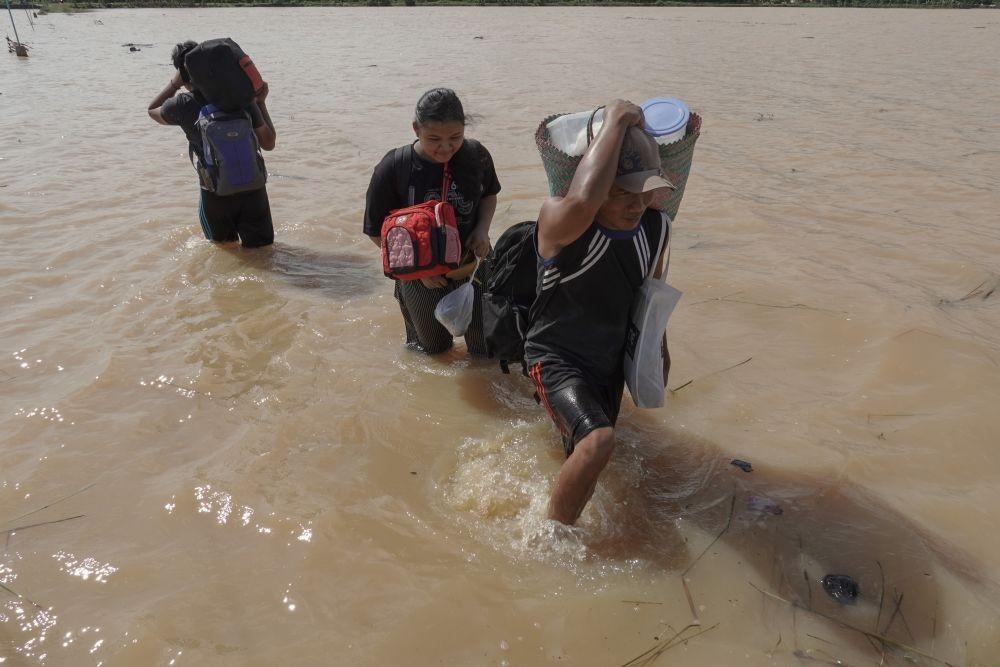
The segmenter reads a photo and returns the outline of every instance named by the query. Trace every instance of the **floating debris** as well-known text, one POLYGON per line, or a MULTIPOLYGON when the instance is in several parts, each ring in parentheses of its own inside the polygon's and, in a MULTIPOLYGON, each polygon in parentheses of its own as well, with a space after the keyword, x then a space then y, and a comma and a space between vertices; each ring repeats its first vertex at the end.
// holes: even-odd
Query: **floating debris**
POLYGON ((839 603, 845 605, 851 605, 855 604, 859 595, 859 587, 856 581, 848 575, 828 574, 822 578, 822 586, 825 592, 833 599, 839 603))
POLYGON ((9 53, 14 53, 19 57, 28 57, 29 46, 19 41, 14 41, 7 37, 6 38, 9 53))
POLYGON ((733 459, 730 463, 744 472, 749 473, 753 471, 753 467, 749 462, 737 459, 733 459))

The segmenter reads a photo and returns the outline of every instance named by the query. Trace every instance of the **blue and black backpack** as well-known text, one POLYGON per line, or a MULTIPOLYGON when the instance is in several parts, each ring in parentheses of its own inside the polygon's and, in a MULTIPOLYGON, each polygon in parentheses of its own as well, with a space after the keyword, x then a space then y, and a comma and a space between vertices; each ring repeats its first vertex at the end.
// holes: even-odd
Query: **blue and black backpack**
POLYGON ((201 109, 196 125, 200 133, 202 144, 201 156, 196 165, 203 188, 220 196, 226 196, 263 188, 267 179, 267 173, 249 113, 243 110, 233 111, 224 111, 209 103, 201 109))

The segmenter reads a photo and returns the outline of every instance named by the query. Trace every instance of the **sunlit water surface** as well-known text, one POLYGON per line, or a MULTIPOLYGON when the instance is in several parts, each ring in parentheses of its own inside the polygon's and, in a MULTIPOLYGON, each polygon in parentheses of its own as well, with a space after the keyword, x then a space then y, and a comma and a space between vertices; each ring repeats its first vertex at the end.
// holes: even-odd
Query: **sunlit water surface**
POLYGON ((866 664, 998 663, 1000 355, 1000 124, 1000 14, 988 11, 745 9, 396 8, 113 11, 17 20, 31 59, 0 56, 0 308, 0 663, 70 665, 541 664, 620 665, 658 645, 660 665, 866 664), (671 323, 674 392, 663 411, 638 411, 625 399, 619 448, 578 528, 558 531, 543 511, 561 456, 557 438, 523 379, 465 359, 462 347, 435 359, 404 351, 401 318, 360 224, 370 170, 387 149, 408 140, 412 105, 422 90, 442 83, 456 88, 479 121, 470 131, 492 149, 503 186, 493 233, 535 215, 547 188, 531 136, 540 118, 621 97, 681 96, 704 116, 704 129, 676 229, 670 281, 686 293, 671 323), (267 157, 278 242, 271 251, 226 253, 199 237, 194 179, 180 131, 150 123, 144 106, 169 79, 168 52, 175 41, 231 34, 252 54, 270 84, 279 148, 267 157), (826 574, 850 575, 862 588, 857 605, 841 606, 822 590, 826 574), (679 646, 667 642, 696 618, 704 633, 679 646), (837 620, 907 645, 869 641, 837 620), (729 464, 734 457, 753 463, 749 474, 729 464))

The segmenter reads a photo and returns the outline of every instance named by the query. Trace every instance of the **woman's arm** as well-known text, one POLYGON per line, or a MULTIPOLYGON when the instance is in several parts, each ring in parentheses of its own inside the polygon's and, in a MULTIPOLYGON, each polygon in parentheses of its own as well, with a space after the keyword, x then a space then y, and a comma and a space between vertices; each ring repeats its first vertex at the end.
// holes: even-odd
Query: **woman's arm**
POLYGON ((267 96, 269 92, 269 87, 265 81, 255 100, 258 108, 262 117, 264 124, 258 127, 254 128, 260 146, 263 150, 272 151, 276 144, 276 131, 265 102, 267 96))
POLYGON ((479 205, 478 220, 476 226, 469 235, 466 245, 474 252, 477 257, 485 257, 492 249, 490 241, 489 232, 497 205, 497 195, 489 195, 481 199, 479 205))
POLYGON ((400 196, 397 190, 394 168, 394 150, 386 154, 373 170, 369 185, 366 194, 365 207, 363 223, 363 233, 370 238, 373 244, 380 246, 381 229, 384 219, 390 211, 400 207, 400 196))
POLYGON ((174 74, 168 84, 150 103, 147 108, 148 115, 159 124, 166 125, 170 124, 161 116, 160 108, 166 101, 174 96, 181 88, 183 84, 179 71, 174 74))

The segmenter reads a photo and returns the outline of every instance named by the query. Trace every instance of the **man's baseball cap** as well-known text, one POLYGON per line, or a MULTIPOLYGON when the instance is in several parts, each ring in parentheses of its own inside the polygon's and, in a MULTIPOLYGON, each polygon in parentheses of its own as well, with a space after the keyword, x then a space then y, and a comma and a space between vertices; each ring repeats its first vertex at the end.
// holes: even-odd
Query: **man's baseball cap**
POLYGON ((639 126, 630 126, 626 132, 622 145, 615 181, 616 185, 630 193, 642 193, 661 188, 668 188, 675 190, 676 186, 663 176, 660 161, 658 146, 655 140, 639 126))

